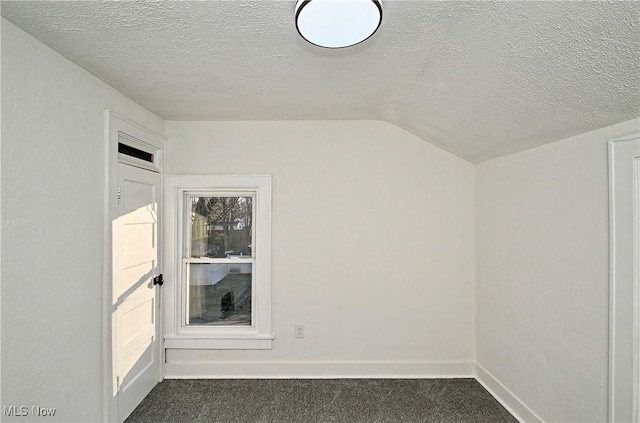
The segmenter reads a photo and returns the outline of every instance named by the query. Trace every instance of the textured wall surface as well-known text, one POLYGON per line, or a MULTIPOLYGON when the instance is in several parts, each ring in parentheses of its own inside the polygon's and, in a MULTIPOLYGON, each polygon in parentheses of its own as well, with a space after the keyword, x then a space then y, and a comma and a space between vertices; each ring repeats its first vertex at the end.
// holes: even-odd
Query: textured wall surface
MULTIPOLYGON (((332 368, 332 363, 386 363, 474 362, 475 352, 474 325, 475 313, 473 246, 473 165, 422 141, 412 135, 389 124, 377 121, 297 122, 166 122, 165 130, 168 138, 167 173, 273 174, 272 262, 273 322, 275 337, 272 351, 168 351, 168 362, 230 363, 324 364, 324 371, 332 368), (305 339, 294 339, 294 324, 305 323, 305 339)), ((237 364, 236 375, 245 369, 237 364)))
POLYGON ((614 138, 640 131, 640 120, 632 120, 527 151, 487 162, 476 166, 477 361, 546 422, 604 422, 607 418, 609 264, 608 177, 607 142, 614 138))
POLYGON ((2 15, 167 120, 382 119, 401 127, 434 144, 475 163, 637 117, 640 113, 640 2, 480 2, 384 1, 384 18, 379 32, 370 40, 352 49, 333 51, 308 46, 297 34, 293 20, 295 1, 237 0, 194 2, 3 2, 2 15))
MULTIPOLYGON (((164 128, 161 120, 3 19, 1 28, 2 76, 2 233, 1 302, 2 345, 1 366, 2 406, 40 406, 58 408, 55 417, 46 421, 82 422, 99 421, 102 417, 102 329, 104 174, 104 109, 108 108, 161 133, 164 128)), ((33 421, 31 417, 17 417, 15 421, 33 421)))

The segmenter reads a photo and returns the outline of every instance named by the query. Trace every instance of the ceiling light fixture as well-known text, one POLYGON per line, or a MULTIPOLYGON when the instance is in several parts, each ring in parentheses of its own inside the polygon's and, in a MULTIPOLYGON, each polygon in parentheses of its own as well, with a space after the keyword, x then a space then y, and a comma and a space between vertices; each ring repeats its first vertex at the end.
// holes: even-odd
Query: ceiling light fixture
POLYGON ((352 46, 364 41, 373 35, 380 26, 382 19, 382 0, 298 0, 295 9, 295 16, 296 28, 303 38, 314 45, 326 48, 342 48, 352 46))

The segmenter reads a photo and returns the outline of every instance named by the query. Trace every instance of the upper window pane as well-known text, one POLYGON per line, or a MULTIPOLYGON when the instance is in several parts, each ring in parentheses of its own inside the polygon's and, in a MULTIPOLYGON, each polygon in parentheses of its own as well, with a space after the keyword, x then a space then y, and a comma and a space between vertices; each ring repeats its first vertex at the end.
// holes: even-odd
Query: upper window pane
POLYGON ((253 206, 254 198, 250 196, 195 196, 189 195, 187 205, 190 209, 191 239, 189 257, 202 257, 219 258, 247 256, 251 257, 253 252, 252 247, 253 206))

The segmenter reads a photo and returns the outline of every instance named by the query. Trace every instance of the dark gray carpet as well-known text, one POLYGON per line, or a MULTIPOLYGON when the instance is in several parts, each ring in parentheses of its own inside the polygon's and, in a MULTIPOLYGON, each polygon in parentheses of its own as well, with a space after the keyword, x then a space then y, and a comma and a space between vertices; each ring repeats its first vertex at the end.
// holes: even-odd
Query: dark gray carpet
POLYGON ((361 422, 365 423, 384 422, 448 422, 455 423, 474 422, 518 422, 474 379, 326 379, 322 380, 166 380, 158 384, 124 423, 183 422, 187 423, 223 422, 227 423, 280 422, 319 423, 330 422, 361 422))

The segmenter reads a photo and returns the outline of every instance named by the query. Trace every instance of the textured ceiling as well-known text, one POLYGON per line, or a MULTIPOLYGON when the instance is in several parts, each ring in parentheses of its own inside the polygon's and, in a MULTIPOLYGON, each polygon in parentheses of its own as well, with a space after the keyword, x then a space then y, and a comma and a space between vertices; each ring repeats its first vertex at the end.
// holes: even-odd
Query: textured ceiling
POLYGON ((332 51, 307 45, 296 33, 293 21, 294 1, 233 0, 194 2, 3 1, 1 15, 128 96, 167 120, 381 119, 394 124, 469 161, 478 162, 640 116, 640 2, 450 2, 385 0, 384 19, 378 33, 365 43, 349 49, 332 51))

